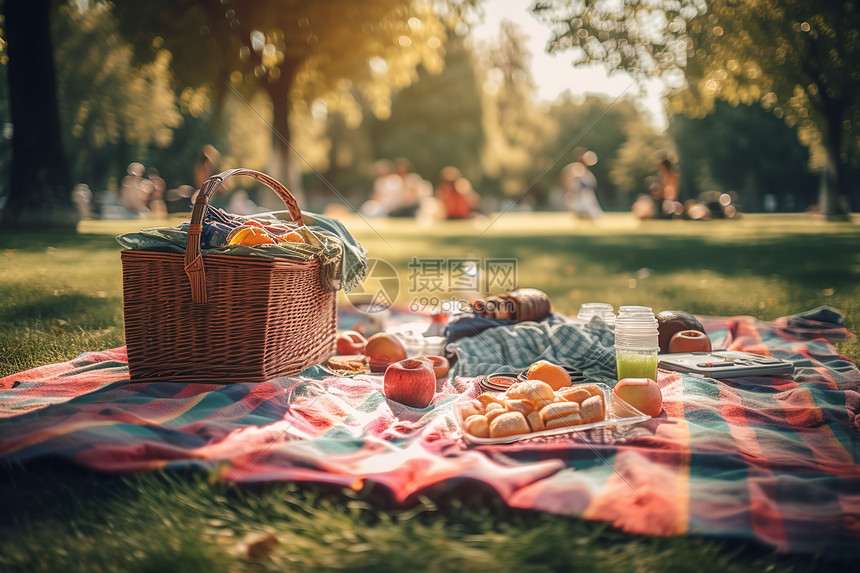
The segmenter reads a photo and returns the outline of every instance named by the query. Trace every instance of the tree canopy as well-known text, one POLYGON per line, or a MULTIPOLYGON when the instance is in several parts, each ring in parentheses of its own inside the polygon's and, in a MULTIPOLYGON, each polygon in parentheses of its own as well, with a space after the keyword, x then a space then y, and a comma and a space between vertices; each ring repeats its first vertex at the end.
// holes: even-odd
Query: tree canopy
POLYGON ((681 190, 685 197, 695 197, 705 191, 736 192, 738 204, 746 211, 759 211, 767 208, 766 197, 771 194, 777 203, 770 206, 782 210, 806 209, 816 202, 814 177, 809 168, 809 150, 800 143, 785 122, 757 105, 732 105, 723 101, 716 101, 713 113, 701 118, 693 118, 679 114, 671 117, 668 132, 677 144, 679 163, 685 167, 681 173, 681 190))
POLYGON ((117 3, 115 9, 123 32, 137 48, 137 56, 148 62, 163 48, 174 55, 173 67, 176 78, 186 85, 210 87, 216 106, 231 89, 247 95, 263 91, 272 101, 273 157, 269 172, 284 179, 290 155, 290 113, 295 109, 307 110, 317 98, 324 101, 328 109, 354 115, 361 113, 352 91, 358 90, 378 117, 388 117, 391 94, 416 80, 418 65, 433 71, 441 71, 448 18, 456 18, 456 8, 471 2, 433 3, 421 0, 405 3, 400 0, 329 0, 322 2, 295 0, 289 2, 232 0, 204 3, 193 0, 179 0, 166 7, 154 7, 146 3, 117 3))
POLYGON ((447 43, 444 71, 436 75, 423 70, 415 83, 396 94, 392 101, 390 119, 370 121, 371 145, 378 157, 392 158, 403 157, 410 159, 415 171, 434 182, 443 168, 449 165, 457 167, 473 182, 478 182, 483 175, 480 165, 480 152, 484 145, 484 131, 481 124, 481 92, 475 72, 472 54, 461 37, 453 36, 447 43))
POLYGON ((577 63, 601 62, 611 70, 625 69, 639 76, 662 76, 678 86, 671 99, 673 110, 698 116, 711 111, 717 98, 733 103, 759 103, 797 129, 802 141, 810 146, 825 179, 818 205, 826 215, 840 216, 847 212, 851 189, 846 176, 846 164, 857 159, 857 124, 860 119, 860 11, 854 2, 843 0, 641 0, 556 2, 552 0, 540 0, 534 11, 553 27, 554 35, 549 51, 574 49, 577 63))
POLYGON ((546 115, 546 111, 537 107, 532 103, 537 89, 530 71, 531 55, 525 47, 525 37, 516 24, 505 20, 501 26, 499 41, 480 50, 480 66, 483 72, 483 124, 487 139, 482 156, 482 165, 488 179, 497 181, 501 193, 514 198, 534 185, 536 176, 549 164, 552 158, 544 154, 555 140, 558 133, 557 125, 546 115))
POLYGON ((54 17, 59 103, 65 150, 70 156, 75 180, 102 188, 112 176, 117 179, 132 159, 131 154, 122 150, 134 148, 137 155, 149 146, 167 147, 171 142, 175 131, 183 122, 173 85, 169 53, 162 49, 151 62, 139 68, 132 66, 132 49, 119 35, 108 5, 98 3, 85 11, 71 5, 60 7, 54 17))

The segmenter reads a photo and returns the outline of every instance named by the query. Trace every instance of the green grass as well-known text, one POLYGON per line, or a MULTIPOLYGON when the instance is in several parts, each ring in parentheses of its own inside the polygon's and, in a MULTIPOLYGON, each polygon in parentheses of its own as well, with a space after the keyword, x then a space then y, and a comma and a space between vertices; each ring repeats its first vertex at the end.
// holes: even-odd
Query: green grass
MULTIPOLYGON (((751 215, 732 221, 683 221, 639 222, 625 214, 610 214, 598 223, 577 222, 565 214, 506 214, 497 219, 451 223, 423 228, 410 221, 349 218, 345 220, 373 256, 387 260, 400 270, 401 286, 400 303, 428 294, 409 292, 410 280, 407 265, 413 257, 438 257, 517 258, 519 286, 532 286, 548 292, 556 311, 574 315, 583 302, 603 301, 614 305, 635 304, 650 306, 655 310, 678 309, 698 314, 722 316, 747 315, 769 320, 828 304, 844 312, 846 326, 853 332, 860 319, 860 226, 858 222, 842 224, 827 223, 800 215, 769 216, 751 215)), ((860 357, 860 345, 854 340, 840 345, 840 350, 856 363, 860 357)), ((447 299, 454 294, 442 292, 439 296, 447 299)))
POLYGON ((280 483, 255 492, 209 483, 204 476, 137 476, 129 478, 102 478, 64 469, 49 478, 43 472, 17 471, 4 493, 45 487, 36 500, 13 495, 8 500, 4 534, 0 544, 0 569, 31 571, 226 571, 411 571, 589 571, 612 572, 689 571, 692 563, 701 572, 811 571, 835 565, 829 557, 779 557, 760 547, 702 538, 654 538, 617 533, 605 524, 541 513, 507 509, 496 498, 471 491, 436 500, 421 498, 417 506, 406 510, 387 507, 387 498, 375 492, 334 492, 280 483), (248 543, 269 536, 273 543, 262 555, 250 556, 248 543))
MULTIPOLYGON (((277 484, 260 490, 230 488, 200 475, 146 475, 123 479, 95 475, 75 469, 36 466, 0 472, 0 570, 41 571, 176 571, 297 570, 401 571, 417 563, 422 570, 531 571, 593 570, 608 571, 808 571, 832 567, 831 556, 780 557, 757 545, 702 538, 651 538, 623 535, 600 523, 507 509, 490 496, 470 490, 406 510, 392 508, 380 491, 344 492, 277 484), (248 556, 247 540, 271 535, 272 549, 259 559, 248 556)), ((510 214, 498 219, 417 227, 414 221, 343 219, 374 257, 394 263, 401 275, 400 303, 421 295, 455 296, 451 293, 410 293, 408 263, 414 257, 516 257, 520 285, 541 288, 550 294, 556 311, 574 314, 582 302, 601 301, 713 315, 752 315, 765 320, 827 304, 844 311, 847 327, 854 332, 860 318, 860 224, 833 224, 797 216, 748 216, 738 221, 638 223, 627 215, 611 214, 594 225, 578 222, 563 214, 510 214)), ((0 376, 71 358, 84 351, 123 345, 120 251, 112 235, 142 227, 140 222, 83 222, 78 235, 36 234, 0 236, 0 376)), ((856 363, 860 357, 857 339, 839 344, 838 350, 856 363)))

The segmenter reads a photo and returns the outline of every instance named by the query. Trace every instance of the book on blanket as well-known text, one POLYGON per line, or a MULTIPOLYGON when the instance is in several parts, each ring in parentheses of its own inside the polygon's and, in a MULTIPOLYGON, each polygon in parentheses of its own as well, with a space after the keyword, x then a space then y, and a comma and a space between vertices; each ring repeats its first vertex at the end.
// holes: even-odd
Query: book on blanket
POLYGON ((701 375, 713 378, 732 378, 752 376, 773 376, 792 375, 795 366, 790 362, 778 358, 746 352, 719 350, 716 351, 667 354, 660 355, 658 365, 662 369, 701 375))

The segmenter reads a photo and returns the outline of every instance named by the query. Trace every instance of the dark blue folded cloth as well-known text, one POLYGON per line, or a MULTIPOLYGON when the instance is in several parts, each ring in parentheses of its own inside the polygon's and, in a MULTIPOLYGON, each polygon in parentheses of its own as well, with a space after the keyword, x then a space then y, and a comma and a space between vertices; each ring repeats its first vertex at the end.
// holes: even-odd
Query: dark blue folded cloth
POLYGON ((786 332, 801 338, 845 339, 853 336, 843 327, 844 319, 842 313, 838 310, 829 306, 821 306, 816 308, 796 314, 776 319, 775 324, 786 332))
MULTIPOLYGON (((209 206, 205 214, 202 222, 203 226, 201 234, 201 249, 209 249, 222 247, 227 244, 227 238, 230 232, 235 228, 247 222, 248 218, 228 213, 220 208, 209 206)), ((179 227, 180 230, 187 232, 189 223, 184 221, 179 227)))
POLYGON ((561 315, 555 315, 538 322, 526 321, 487 329, 475 336, 463 337, 448 347, 457 357, 451 376, 475 376, 504 371, 518 371, 539 360, 546 360, 584 373, 591 379, 613 385, 616 379, 616 366, 613 330, 597 316, 587 323, 570 321, 561 315))

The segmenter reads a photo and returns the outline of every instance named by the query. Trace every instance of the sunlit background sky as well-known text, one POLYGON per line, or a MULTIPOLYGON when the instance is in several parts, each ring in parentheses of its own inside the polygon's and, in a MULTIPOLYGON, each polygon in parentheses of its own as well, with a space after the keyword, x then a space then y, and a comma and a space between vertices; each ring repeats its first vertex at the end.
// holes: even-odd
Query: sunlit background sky
POLYGON ((667 120, 661 100, 665 85, 659 80, 650 80, 641 90, 627 73, 618 72, 608 75, 602 66, 572 67, 576 54, 570 51, 549 55, 546 50, 551 34, 550 28, 535 17, 530 10, 535 0, 485 0, 482 4, 484 15, 483 21, 476 24, 472 30, 473 39, 480 42, 491 41, 498 36, 500 23, 504 20, 513 21, 528 38, 527 46, 532 55, 532 73, 538 89, 538 99, 551 102, 567 90, 574 95, 584 95, 588 93, 608 94, 614 98, 625 92, 634 98, 649 115, 656 128, 664 130, 667 120))

